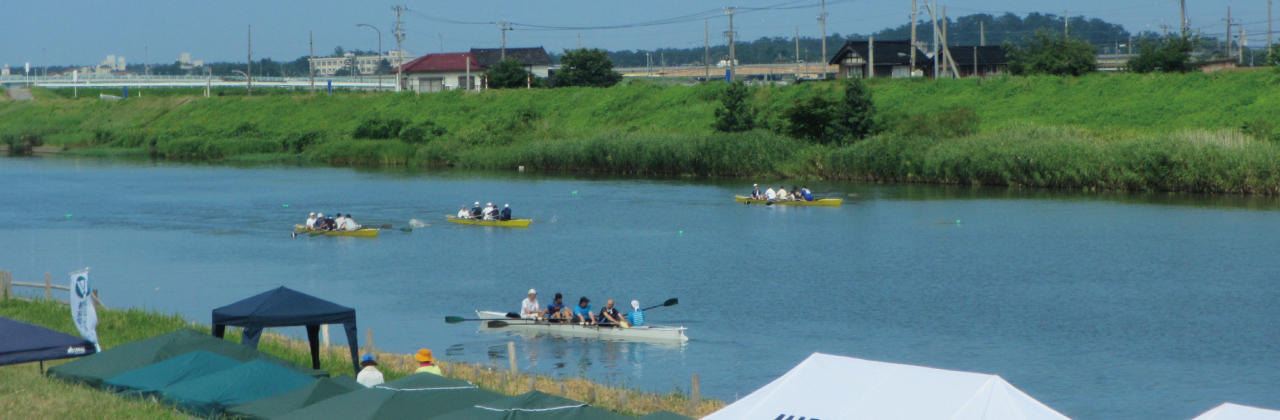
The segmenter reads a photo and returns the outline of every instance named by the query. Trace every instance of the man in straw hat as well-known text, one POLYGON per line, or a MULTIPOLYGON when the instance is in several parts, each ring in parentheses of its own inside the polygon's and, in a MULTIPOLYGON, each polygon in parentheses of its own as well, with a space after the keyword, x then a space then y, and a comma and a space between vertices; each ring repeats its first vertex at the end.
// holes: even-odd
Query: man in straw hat
POLYGON ((430 349, 421 349, 413 356, 418 362, 419 360, 420 366, 413 372, 415 373, 429 372, 438 375, 442 375, 441 369, 433 364, 434 360, 435 360, 430 349))

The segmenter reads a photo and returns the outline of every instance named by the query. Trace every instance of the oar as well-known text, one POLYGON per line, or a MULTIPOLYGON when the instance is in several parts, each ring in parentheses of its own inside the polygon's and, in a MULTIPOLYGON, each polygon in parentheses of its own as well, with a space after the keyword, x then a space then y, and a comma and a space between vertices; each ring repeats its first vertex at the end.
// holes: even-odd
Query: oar
POLYGON ((672 298, 663 302, 662 304, 649 307, 642 309, 642 311, 653 309, 659 307, 665 307, 674 306, 678 304, 678 298, 672 298))
MULTIPOLYGON (((453 324, 459 323, 467 321, 492 321, 492 319, 484 319, 466 318, 459 316, 446 316, 446 323, 453 324)), ((516 319, 522 319, 520 315, 513 313, 509 312, 505 314, 505 318, 516 319)))

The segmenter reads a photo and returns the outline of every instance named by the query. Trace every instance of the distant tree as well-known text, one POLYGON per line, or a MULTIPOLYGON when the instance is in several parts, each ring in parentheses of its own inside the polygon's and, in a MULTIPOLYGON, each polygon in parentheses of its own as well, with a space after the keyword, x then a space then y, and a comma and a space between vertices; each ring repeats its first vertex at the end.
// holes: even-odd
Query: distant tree
POLYGON ((392 66, 387 59, 381 59, 378 66, 377 74, 385 75, 391 73, 392 66))
POLYGON ((1183 73, 1195 70, 1195 68, 1191 63, 1191 55, 1194 45, 1190 37, 1177 34, 1170 34, 1157 41, 1144 39, 1138 42, 1138 55, 1130 59, 1127 65, 1128 70, 1137 73, 1166 72, 1176 72, 1183 73))
POLYGON ((1065 75, 1078 76, 1093 72, 1097 69, 1095 47, 1084 41, 1062 36, 1046 29, 1036 30, 1035 35, 1024 39, 1024 46, 1017 46, 1007 40, 1003 46, 1009 53, 1009 71, 1015 75, 1036 74, 1065 75))
POLYGON ((332 57, 341 57, 345 55, 346 51, 341 46, 337 46, 334 50, 332 57))
POLYGON ((873 132, 875 112, 870 90, 860 79, 847 79, 843 84, 843 97, 837 100, 818 95, 801 101, 784 112, 784 119, 788 121, 786 133, 794 137, 824 144, 847 144, 864 138, 873 132))
POLYGON ((741 132, 753 130, 755 124, 753 110, 748 100, 749 90, 740 80, 730 84, 721 96, 721 102, 725 108, 715 110, 716 121, 714 127, 718 132, 741 132))
POLYGON ((848 79, 845 83, 843 103, 835 123, 837 138, 848 141, 859 140, 864 138, 873 132, 875 110, 870 89, 859 79, 848 79))
MULTIPOLYGON (((518 60, 514 59, 507 59, 499 62, 485 72, 488 79, 488 87, 500 89, 504 88, 517 88, 526 87, 529 82, 530 74, 518 60)), ((541 86, 541 81, 538 77, 533 77, 533 86, 541 86)))
POLYGON ((1266 53, 1266 57, 1265 62, 1267 65, 1274 66, 1280 65, 1280 44, 1273 44, 1270 49, 1266 53))
POLYGON ((621 81, 623 77, 620 73, 613 71, 613 65, 606 52, 600 49, 578 49, 566 52, 561 58, 561 68, 554 76, 555 86, 610 87, 621 81))
POLYGON ((353 74, 350 68, 345 68, 345 67, 335 71, 332 75, 332 76, 337 77, 352 76, 353 74))

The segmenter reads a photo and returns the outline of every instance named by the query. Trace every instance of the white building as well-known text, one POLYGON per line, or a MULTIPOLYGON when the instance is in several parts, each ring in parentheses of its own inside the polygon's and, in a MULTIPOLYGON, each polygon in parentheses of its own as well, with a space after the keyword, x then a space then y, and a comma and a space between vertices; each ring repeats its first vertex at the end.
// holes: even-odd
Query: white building
POLYGON ((536 76, 544 78, 549 77, 549 71, 552 65, 551 59, 542 46, 534 48, 513 48, 499 49, 484 49, 472 48, 469 53, 483 66, 491 68, 504 58, 516 60, 531 73, 536 76))
POLYGON ((114 71, 124 71, 126 67, 125 57, 121 56, 118 57, 114 55, 107 55, 105 60, 100 63, 98 67, 105 68, 107 72, 114 71))
MULTIPOLYGON (((404 64, 405 89, 420 93, 436 92, 461 88, 466 89, 477 89, 482 87, 483 73, 487 68, 481 65, 471 53, 440 53, 430 54, 404 64)), ((391 73, 395 74, 397 69, 393 68, 391 73)))
MULTIPOLYGON (((317 76, 331 76, 338 71, 344 68, 349 68, 354 65, 358 68, 361 75, 372 75, 376 73, 380 60, 386 59, 392 69, 402 60, 401 56, 402 52, 394 51, 389 51, 385 54, 372 56, 357 56, 353 53, 347 53, 340 57, 324 57, 311 59, 311 63, 317 76)), ((419 57, 404 54, 403 61, 407 63, 419 57)))

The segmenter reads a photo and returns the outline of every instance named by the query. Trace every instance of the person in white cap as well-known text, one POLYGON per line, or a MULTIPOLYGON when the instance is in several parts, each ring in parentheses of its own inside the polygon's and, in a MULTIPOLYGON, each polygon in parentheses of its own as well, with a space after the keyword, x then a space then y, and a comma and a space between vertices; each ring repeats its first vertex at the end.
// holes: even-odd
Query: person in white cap
POLYGON ((491 202, 486 204, 486 206, 483 211, 483 216, 484 220, 496 220, 497 210, 496 206, 494 206, 491 202))
POLYGON ((644 326, 644 316, 643 312, 640 308, 640 304, 638 300, 634 300, 630 303, 634 310, 627 314, 627 320, 632 327, 640 326, 644 326))
POLYGON ((316 214, 315 212, 311 212, 308 219, 307 218, 306 223, 305 225, 307 229, 314 229, 314 227, 316 219, 316 214))
POLYGON ((500 212, 499 220, 506 221, 511 219, 511 211, 508 204, 504 204, 504 208, 500 212))
POLYGON ((474 207, 472 208, 471 213, 473 219, 480 219, 482 214, 482 210, 480 206, 480 203, 478 201, 474 203, 474 207))
POLYGON ((462 219, 467 219, 471 218, 471 214, 469 210, 464 205, 461 209, 457 215, 457 218, 462 219))
POLYGON ((758 184, 753 184, 753 190, 751 194, 751 198, 759 200, 759 199, 763 199, 762 195, 758 188, 758 184))
POLYGON ((527 319, 541 319, 545 313, 537 300, 537 293, 536 289, 529 289, 528 294, 528 298, 522 301, 521 317, 527 319))

